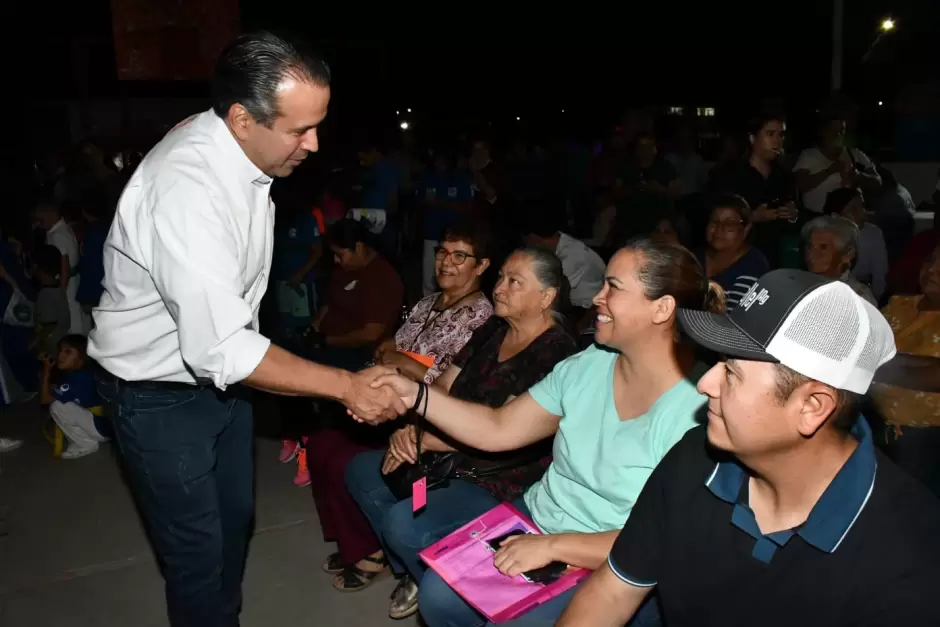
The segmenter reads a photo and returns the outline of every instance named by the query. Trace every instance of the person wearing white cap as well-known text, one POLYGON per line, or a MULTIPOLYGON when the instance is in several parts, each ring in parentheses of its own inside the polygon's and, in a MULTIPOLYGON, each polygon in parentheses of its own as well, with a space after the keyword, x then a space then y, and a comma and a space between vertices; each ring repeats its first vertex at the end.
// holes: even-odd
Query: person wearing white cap
POLYGON ((598 569, 573 599, 558 625, 623 626, 650 592, 656 590, 665 622, 671 627, 744 626, 916 626, 940 624, 940 607, 936 600, 936 584, 940 576, 940 502, 875 449, 871 430, 857 408, 877 369, 895 356, 894 337, 885 318, 844 283, 796 270, 776 270, 763 276, 728 315, 680 309, 678 321, 696 343, 725 357, 698 381, 698 390, 708 397, 708 425, 690 430, 651 474, 603 569, 598 569))

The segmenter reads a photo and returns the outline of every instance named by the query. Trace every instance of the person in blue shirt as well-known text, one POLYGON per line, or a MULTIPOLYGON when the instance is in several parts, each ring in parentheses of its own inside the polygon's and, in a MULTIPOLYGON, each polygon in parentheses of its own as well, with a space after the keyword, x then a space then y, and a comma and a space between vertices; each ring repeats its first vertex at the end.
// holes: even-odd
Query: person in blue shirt
POLYGON ((371 143, 358 153, 360 164, 363 170, 360 209, 384 212, 384 223, 382 227, 369 228, 372 232, 381 237, 385 253, 392 255, 397 252, 397 232, 392 222, 398 213, 399 193, 402 183, 402 171, 391 158, 386 157, 382 149, 375 143, 371 143))
POLYGON ((104 278, 103 255, 104 244, 110 227, 110 221, 104 199, 93 198, 83 203, 82 213, 87 225, 84 231, 80 251, 79 272, 80 280, 76 296, 76 300, 86 313, 90 314, 91 310, 97 306, 103 291, 102 282, 104 278))
POLYGON ((359 158, 364 174, 362 185, 362 193, 361 208, 385 210, 388 215, 396 215, 398 207, 398 194, 400 186, 401 173, 395 163, 390 159, 385 157, 381 149, 377 145, 373 144, 358 153, 359 158))
POLYGON ((435 250, 439 245, 444 232, 469 214, 473 197, 472 179, 468 171, 451 168, 452 162, 443 153, 434 156, 433 168, 425 173, 416 190, 417 200, 423 212, 423 234, 424 242, 422 272, 422 286, 425 297, 437 291, 435 275, 435 250))
POLYGON ((272 268, 282 332, 288 333, 309 327, 317 307, 317 293, 315 283, 317 279, 317 267, 322 257, 322 233, 312 207, 300 201, 289 199, 278 203, 278 218, 276 222, 272 268))
POLYGON ((75 459, 97 452, 100 443, 112 438, 111 422, 103 415, 103 405, 96 388, 94 375, 87 353, 87 337, 75 334, 66 335, 59 343, 56 358, 44 356, 41 393, 40 399, 43 404, 48 404, 51 417, 62 431, 68 442, 67 450, 62 453, 62 459, 75 459))

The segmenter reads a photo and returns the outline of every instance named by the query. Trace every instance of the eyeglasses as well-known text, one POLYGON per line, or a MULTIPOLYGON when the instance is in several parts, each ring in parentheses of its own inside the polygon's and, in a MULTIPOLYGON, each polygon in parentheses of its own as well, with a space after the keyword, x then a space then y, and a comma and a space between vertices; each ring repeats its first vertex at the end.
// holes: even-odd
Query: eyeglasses
POLYGON ((443 247, 439 246, 434 248, 436 260, 443 261, 450 257, 452 262, 455 266, 459 266, 465 263, 468 258, 476 258, 475 255, 462 251, 450 251, 443 247))

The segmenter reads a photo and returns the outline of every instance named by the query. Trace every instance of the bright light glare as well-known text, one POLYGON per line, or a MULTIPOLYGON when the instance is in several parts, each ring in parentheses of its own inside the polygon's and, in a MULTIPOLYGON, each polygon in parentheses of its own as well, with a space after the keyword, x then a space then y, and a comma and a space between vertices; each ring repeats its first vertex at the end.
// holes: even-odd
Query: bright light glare
POLYGON ((521 119, 520 115, 519 117, 518 115, 516 118, 517 121, 520 121, 521 119))
POLYGON ((885 18, 882 22, 880 26, 881 30, 885 32, 890 31, 894 29, 896 25, 893 19, 889 18, 885 18))
POLYGON ((400 128, 403 130, 408 130, 410 125, 409 124, 407 121, 402 121, 400 124, 400 128))
POLYGON ((878 101, 878 106, 883 106, 883 101, 878 101))
POLYGON ((411 113, 412 111, 411 107, 410 109, 409 107, 407 110, 408 113, 411 113))
POLYGON ((565 111, 563 108, 561 111, 564 115, 565 111))
POLYGON ((400 115, 400 110, 396 110, 396 115, 400 115))

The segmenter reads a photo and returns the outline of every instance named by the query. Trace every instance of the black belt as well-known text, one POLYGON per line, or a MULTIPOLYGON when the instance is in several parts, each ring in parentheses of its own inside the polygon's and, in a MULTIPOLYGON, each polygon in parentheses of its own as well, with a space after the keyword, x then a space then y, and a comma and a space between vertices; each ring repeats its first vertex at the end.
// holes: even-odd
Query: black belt
POLYGON ((103 368, 100 371, 102 378, 107 381, 113 381, 129 389, 146 390, 157 391, 161 390, 172 391, 198 391, 208 386, 208 383, 200 383, 190 384, 182 382, 166 381, 153 381, 149 380, 133 381, 125 380, 111 373, 103 368))

